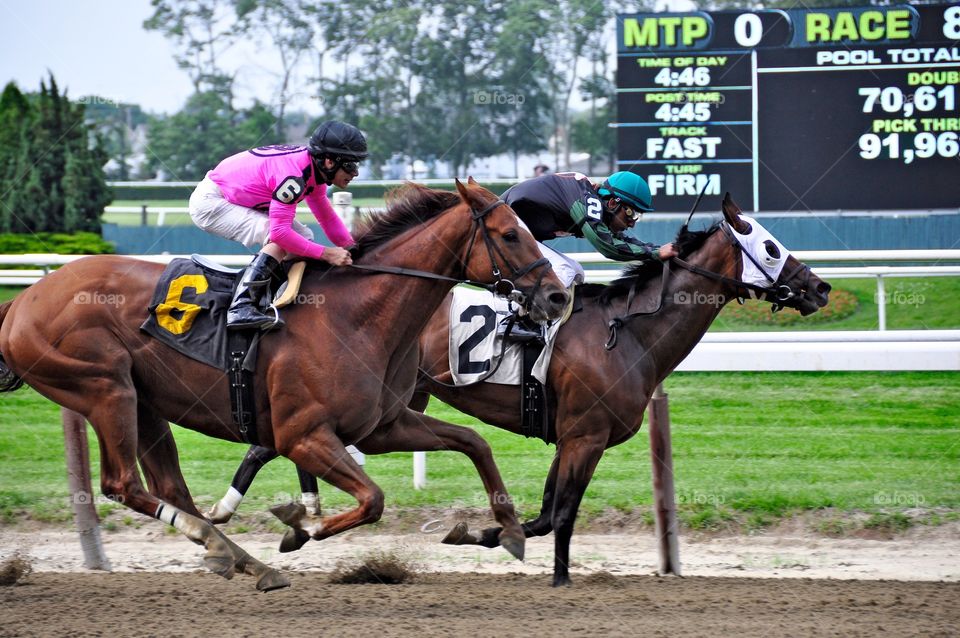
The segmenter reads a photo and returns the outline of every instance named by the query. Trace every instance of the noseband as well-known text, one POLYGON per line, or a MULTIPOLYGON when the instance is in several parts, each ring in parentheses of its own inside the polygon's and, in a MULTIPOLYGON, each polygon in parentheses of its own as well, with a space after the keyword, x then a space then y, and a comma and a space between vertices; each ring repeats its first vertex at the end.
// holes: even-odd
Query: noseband
POLYGON ((759 263, 755 256, 745 249, 732 231, 728 223, 725 220, 721 227, 731 243, 738 248, 738 259, 740 263, 742 272, 742 261, 744 254, 764 276, 768 282, 768 286, 761 286, 727 278, 722 280, 745 290, 747 294, 739 297, 748 296, 758 300, 763 299, 772 303, 774 312, 778 311, 784 307, 788 301, 795 298, 797 294, 786 282, 791 281, 801 273, 805 273, 801 294, 808 289, 812 272, 808 265, 801 263, 784 278, 783 271, 775 281, 759 263))

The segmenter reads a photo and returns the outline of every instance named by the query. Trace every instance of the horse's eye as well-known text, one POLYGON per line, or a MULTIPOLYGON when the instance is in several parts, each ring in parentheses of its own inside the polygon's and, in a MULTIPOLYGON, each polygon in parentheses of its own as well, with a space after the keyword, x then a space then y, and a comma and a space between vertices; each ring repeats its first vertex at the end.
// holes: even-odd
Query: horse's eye
POLYGON ((517 232, 513 230, 510 230, 503 234, 503 238, 505 242, 515 243, 519 242, 519 236, 517 232))
POLYGON ((780 251, 776 244, 769 240, 765 240, 764 244, 767 253, 771 258, 778 259, 780 258, 780 251))

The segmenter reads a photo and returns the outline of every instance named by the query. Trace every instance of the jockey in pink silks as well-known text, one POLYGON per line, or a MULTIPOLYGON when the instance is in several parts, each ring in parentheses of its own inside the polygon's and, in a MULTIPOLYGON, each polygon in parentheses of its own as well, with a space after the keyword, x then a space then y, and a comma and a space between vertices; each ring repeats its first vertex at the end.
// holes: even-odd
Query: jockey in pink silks
POLYGON ((266 146, 245 151, 224 159, 198 185, 189 201, 190 215, 197 226, 215 235, 243 243, 245 247, 263 246, 250 265, 244 270, 229 309, 227 323, 229 329, 269 329, 281 326, 283 321, 264 315, 258 308, 270 279, 282 280, 281 262, 288 254, 326 261, 334 267, 353 263, 347 248, 355 243, 348 229, 337 215, 326 196, 328 186, 346 187, 358 173, 358 163, 368 156, 364 135, 355 126, 330 120, 320 125, 309 138, 307 146, 266 146), (296 205, 304 200, 335 247, 326 247, 314 242, 312 231, 295 219, 296 205))

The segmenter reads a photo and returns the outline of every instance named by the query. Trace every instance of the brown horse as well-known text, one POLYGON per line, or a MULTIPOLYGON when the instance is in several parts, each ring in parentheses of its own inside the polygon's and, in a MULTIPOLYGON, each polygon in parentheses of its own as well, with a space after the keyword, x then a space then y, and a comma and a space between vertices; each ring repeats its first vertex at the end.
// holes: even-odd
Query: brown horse
MULTIPOLYGON (((554 586, 569 584, 569 547, 579 504, 604 451, 631 438, 641 427, 643 414, 654 390, 695 347, 726 303, 735 298, 761 297, 778 306, 793 307, 806 316, 827 304, 830 287, 793 256, 786 256, 773 240, 760 243, 761 254, 752 254, 730 229, 743 236, 765 232, 754 220, 746 221, 728 193, 722 204, 724 221, 705 231, 691 232, 684 225, 676 241, 681 258, 670 262, 666 279, 660 263, 640 264, 609 286, 590 285, 582 287, 583 311, 574 313, 558 334, 549 369, 548 416, 555 429, 557 449, 547 477, 539 517, 522 525, 527 537, 555 533, 554 586), (760 286, 741 281, 744 265, 771 260, 783 263, 779 276, 760 286)), ((437 382, 450 382, 448 352, 449 300, 439 308, 421 337, 421 365, 424 370, 411 408, 424 409, 429 394, 487 423, 519 434, 520 390, 515 386, 485 383, 451 388, 437 382)), ((471 533, 462 522, 443 541, 449 543, 496 547, 498 527, 471 533)))
MULTIPOLYGON (((417 375, 417 337, 456 280, 469 279, 513 288, 499 273, 512 272, 532 315, 543 320, 558 317, 569 297, 512 210, 472 180, 453 194, 410 185, 392 201, 387 213, 360 228, 358 266, 426 270, 442 278, 403 277, 347 268, 327 269, 312 263, 301 287, 306 298, 325 299, 322 305, 294 305, 286 312, 286 329, 262 337, 257 373, 258 439, 306 470, 358 499, 356 509, 310 522, 292 510, 285 520, 319 540, 380 518, 384 494, 345 450, 345 445, 363 440, 366 452, 455 449, 471 457, 489 495, 494 517, 505 530, 501 544, 521 558, 525 538, 487 444, 474 432, 408 410, 417 375)), ((122 257, 107 256, 82 259, 61 268, 0 308, 0 389, 13 389, 21 379, 47 398, 88 418, 98 436, 103 494, 141 513, 169 523, 206 549, 206 566, 229 579, 238 570, 258 577, 257 588, 265 590, 289 585, 282 575, 252 558, 204 519, 194 505, 184 482, 168 421, 228 441, 242 440, 231 416, 227 374, 174 352, 138 330, 163 266, 122 257), (145 490, 137 466, 138 457, 150 491, 145 490)))
MULTIPOLYGON (((610 286, 589 285, 580 288, 584 309, 574 314, 558 334, 549 371, 548 416, 556 432, 557 451, 546 482, 540 516, 522 526, 527 536, 541 536, 555 530, 554 585, 569 584, 569 545, 579 504, 604 450, 630 439, 639 429, 651 393, 693 349, 728 300, 750 296, 764 298, 777 306, 796 307, 804 316, 827 304, 830 287, 772 241, 758 243, 764 254, 748 253, 730 229, 748 237, 766 232, 755 222, 740 218, 740 210, 727 195, 722 204, 725 221, 706 231, 691 232, 684 226, 676 241, 682 257, 672 262, 666 280, 660 263, 641 264, 610 286), (780 276, 761 286, 740 281, 746 263, 771 260, 783 263, 780 276), (641 305, 647 309, 633 313, 641 305)), ((411 407, 419 411, 426 409, 429 394, 489 424, 520 434, 519 407, 521 403, 519 387, 489 383, 449 388, 449 299, 440 307, 421 336, 421 375, 411 407)), ((243 495, 261 466, 276 456, 274 452, 252 448, 236 475, 232 487, 243 495)), ((443 542, 497 547, 500 527, 473 533, 460 523, 443 542)), ((299 548, 309 538, 301 533, 296 539, 289 532, 281 546, 282 552, 299 548)), ((221 521, 230 517, 220 501, 214 509, 221 521)), ((310 478, 301 471, 301 485, 310 488, 310 478)))

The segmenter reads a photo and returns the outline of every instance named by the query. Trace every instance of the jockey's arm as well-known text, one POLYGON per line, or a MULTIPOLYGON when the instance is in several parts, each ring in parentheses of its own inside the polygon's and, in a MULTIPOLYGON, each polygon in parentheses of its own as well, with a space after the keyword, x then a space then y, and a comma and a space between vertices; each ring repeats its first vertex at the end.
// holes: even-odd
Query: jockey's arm
POLYGON ((339 247, 348 248, 356 243, 349 230, 334 209, 326 195, 326 187, 322 186, 305 198, 308 206, 329 240, 339 247))
POLYGON ((602 222, 588 219, 582 229, 585 238, 605 257, 618 261, 641 261, 653 259, 659 259, 659 246, 651 243, 645 243, 626 235, 617 236, 602 222))
POLYGON ((284 204, 275 200, 270 203, 269 213, 269 239, 289 254, 315 259, 323 259, 325 247, 309 240, 297 233, 292 227, 296 212, 296 204, 284 204))

